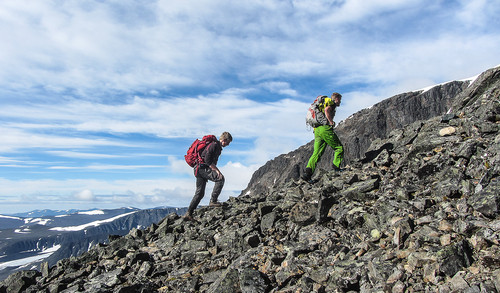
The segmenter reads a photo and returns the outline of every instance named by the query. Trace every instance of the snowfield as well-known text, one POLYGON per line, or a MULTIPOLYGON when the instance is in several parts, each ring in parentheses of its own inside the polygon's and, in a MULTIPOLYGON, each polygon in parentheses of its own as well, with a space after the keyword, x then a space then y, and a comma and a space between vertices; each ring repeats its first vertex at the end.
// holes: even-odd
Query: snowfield
POLYGON ((62 245, 56 245, 54 246, 46 249, 44 248, 38 255, 20 259, 15 260, 6 262, 0 263, 0 270, 2 270, 8 267, 17 266, 21 266, 29 264, 36 261, 42 260, 48 257, 58 250, 61 246, 62 245))
POLYGON ((4 218, 9 219, 18 220, 22 221, 24 219, 17 217, 2 215, 0 215, 0 218, 4 218))
POLYGON ((20 234, 28 234, 32 231, 28 228, 24 228, 22 229, 15 229, 14 232, 20 234))
POLYGON ((122 217, 124 217, 137 212, 138 211, 132 211, 134 212, 127 213, 110 218, 105 220, 101 220, 92 222, 77 226, 59 227, 55 227, 50 229, 50 230, 57 231, 80 231, 85 229, 85 228, 98 226, 104 223, 111 222, 122 217))
POLYGON ((25 224, 31 224, 36 223, 40 225, 46 225, 52 221, 50 219, 36 218, 27 218, 25 219, 24 220, 25 224))
POLYGON ((91 215, 103 215, 105 214, 104 211, 100 210, 92 210, 90 211, 85 211, 79 212, 76 214, 91 215))

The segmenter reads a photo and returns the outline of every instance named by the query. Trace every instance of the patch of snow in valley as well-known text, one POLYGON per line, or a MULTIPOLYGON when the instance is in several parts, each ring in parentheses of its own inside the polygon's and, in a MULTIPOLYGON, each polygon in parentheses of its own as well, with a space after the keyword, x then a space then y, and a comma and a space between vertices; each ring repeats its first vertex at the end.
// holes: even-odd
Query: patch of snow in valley
POLYGON ((40 225, 47 225, 47 224, 52 221, 50 219, 36 218, 28 218, 24 219, 25 224, 31 224, 36 223, 40 225))
POLYGON ((127 216, 131 214, 138 212, 136 211, 128 213, 127 213, 110 218, 105 220, 101 220, 88 223, 77 226, 61 227, 55 227, 50 229, 50 230, 59 231, 79 231, 89 227, 95 227, 101 225, 101 224, 111 222, 122 217, 127 216))
POLYGON ((32 231, 28 228, 24 228, 22 229, 15 229, 14 232, 20 234, 28 234, 32 231))
POLYGON ((14 267, 26 265, 31 263, 37 261, 44 259, 48 257, 58 250, 61 246, 62 245, 56 245, 52 247, 47 249, 43 249, 38 255, 24 258, 16 260, 0 263, 0 270, 2 270, 8 267, 14 267))

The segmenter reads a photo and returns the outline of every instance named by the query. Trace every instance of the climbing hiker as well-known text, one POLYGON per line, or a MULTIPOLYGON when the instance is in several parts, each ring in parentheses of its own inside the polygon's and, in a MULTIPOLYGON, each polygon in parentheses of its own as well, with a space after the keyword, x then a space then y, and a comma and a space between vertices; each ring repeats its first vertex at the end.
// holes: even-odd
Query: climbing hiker
POLYGON ((309 110, 311 114, 306 119, 307 123, 314 128, 314 151, 308 162, 306 167, 301 177, 306 181, 311 182, 311 178, 315 170, 317 162, 318 162, 325 150, 327 144, 334 149, 333 169, 337 170, 341 170, 340 165, 343 159, 344 150, 343 149, 343 145, 334 131, 335 122, 333 120, 336 111, 336 107, 340 106, 341 102, 341 94, 334 92, 331 97, 323 96, 319 96, 311 106, 309 110))
POLYGON ((187 163, 194 168, 194 174, 196 178, 196 190, 193 198, 184 217, 187 220, 193 220, 193 213, 203 197, 204 197, 206 185, 208 180, 215 182, 209 206, 215 207, 223 205, 217 200, 222 190, 225 180, 224 176, 216 166, 223 147, 228 146, 232 141, 232 137, 229 132, 225 132, 219 137, 218 141, 213 135, 207 135, 201 140, 196 140, 189 149, 186 158, 187 163))

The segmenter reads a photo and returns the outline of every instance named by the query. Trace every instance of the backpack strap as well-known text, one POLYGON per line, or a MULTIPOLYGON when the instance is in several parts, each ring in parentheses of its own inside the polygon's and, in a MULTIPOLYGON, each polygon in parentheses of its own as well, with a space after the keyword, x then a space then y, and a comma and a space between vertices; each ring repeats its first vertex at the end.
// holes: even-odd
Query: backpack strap
POLYGON ((321 112, 325 112, 324 111, 326 107, 325 106, 325 101, 326 103, 325 99, 329 97, 324 95, 323 95, 319 95, 321 96, 318 96, 318 108, 321 112))

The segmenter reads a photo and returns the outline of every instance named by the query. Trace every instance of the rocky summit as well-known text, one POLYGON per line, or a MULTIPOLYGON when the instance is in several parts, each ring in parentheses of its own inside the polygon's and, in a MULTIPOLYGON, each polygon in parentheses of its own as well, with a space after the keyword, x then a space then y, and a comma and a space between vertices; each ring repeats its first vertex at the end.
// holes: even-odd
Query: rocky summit
POLYGON ((500 292, 500 183, 500 68, 494 68, 484 73, 453 98, 451 112, 426 120, 419 120, 390 132, 386 137, 373 140, 363 157, 350 163, 341 173, 325 168, 316 171, 313 184, 297 179, 269 186, 266 192, 249 191, 224 203, 222 207, 201 207, 195 211, 195 221, 186 221, 177 214, 170 214, 161 221, 143 230, 135 229, 123 237, 110 237, 109 242, 76 257, 61 260, 54 266, 42 265, 41 271, 24 271, 13 274, 0 284, 0 291, 9 292, 282 292, 500 292))

